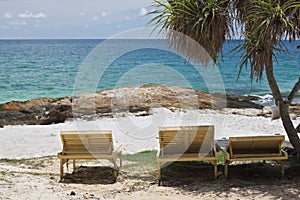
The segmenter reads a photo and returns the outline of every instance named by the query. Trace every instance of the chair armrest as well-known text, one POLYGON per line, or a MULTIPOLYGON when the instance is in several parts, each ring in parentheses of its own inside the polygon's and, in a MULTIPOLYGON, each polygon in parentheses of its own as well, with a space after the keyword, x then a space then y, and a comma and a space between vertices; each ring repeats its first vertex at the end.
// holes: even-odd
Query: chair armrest
POLYGON ((115 150, 114 148, 115 152, 119 154, 120 153, 122 153, 122 147, 123 145, 122 144, 118 144, 115 148, 115 150))
POLYGON ((162 155, 162 151, 160 150, 158 150, 157 153, 157 157, 161 156, 162 155))
POLYGON ((288 158, 288 153, 285 151, 281 149, 282 155, 287 158, 288 158))
POLYGON ((119 164, 121 168, 123 165, 123 161, 122 148, 122 144, 118 144, 115 148, 115 150, 114 150, 117 155, 119 158, 119 164))

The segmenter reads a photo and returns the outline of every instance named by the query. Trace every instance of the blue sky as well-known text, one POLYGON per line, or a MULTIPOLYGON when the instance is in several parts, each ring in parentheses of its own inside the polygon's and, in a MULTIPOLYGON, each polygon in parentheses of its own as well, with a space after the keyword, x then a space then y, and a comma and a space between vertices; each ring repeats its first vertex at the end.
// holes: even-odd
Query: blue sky
POLYGON ((107 38, 124 31, 136 28, 146 27, 151 16, 144 16, 150 10, 149 6, 153 0, 0 0, 0 39, 15 38, 102 38, 107 38))

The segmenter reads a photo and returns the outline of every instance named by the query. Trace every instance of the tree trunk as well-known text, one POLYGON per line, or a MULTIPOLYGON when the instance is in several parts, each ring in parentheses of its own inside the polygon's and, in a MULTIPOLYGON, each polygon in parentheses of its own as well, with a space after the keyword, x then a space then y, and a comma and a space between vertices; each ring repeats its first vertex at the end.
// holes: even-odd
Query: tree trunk
POLYGON ((283 101, 280 91, 273 73, 273 68, 272 55, 271 53, 269 57, 269 61, 266 65, 266 73, 268 82, 273 95, 274 99, 280 110, 280 114, 283 124, 285 130, 292 145, 296 151, 299 157, 300 157, 300 140, 297 131, 294 126, 290 118, 289 111, 289 105, 287 102, 283 101))

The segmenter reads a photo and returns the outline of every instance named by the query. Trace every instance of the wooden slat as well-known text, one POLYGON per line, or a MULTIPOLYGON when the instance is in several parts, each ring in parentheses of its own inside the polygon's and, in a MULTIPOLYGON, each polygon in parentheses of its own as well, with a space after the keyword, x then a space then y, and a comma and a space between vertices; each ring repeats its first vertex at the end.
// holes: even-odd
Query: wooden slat
POLYGON ((72 152, 70 151, 77 152, 83 151, 86 152, 96 152, 106 154, 110 154, 113 150, 113 146, 112 135, 111 131, 103 130, 97 131, 99 130, 92 130, 90 131, 61 131, 61 134, 60 134, 63 145, 63 153, 66 154, 66 152, 72 152))
POLYGON ((183 153, 185 152, 190 153, 196 153, 200 151, 201 147, 205 146, 204 150, 205 149, 211 150, 214 146, 214 126, 186 126, 182 127, 163 127, 159 129, 160 149, 164 149, 164 152, 183 153))
POLYGON ((114 157, 110 154, 94 154, 76 153, 77 154, 60 155, 63 157, 69 159, 79 159, 83 160, 88 159, 113 159, 114 157))
POLYGON ((230 155, 233 158, 238 156, 236 155, 241 155, 245 156, 248 155, 249 157, 257 155, 258 156, 261 154, 276 155, 280 155, 281 151, 280 147, 284 140, 284 136, 254 136, 250 137, 230 137, 229 140, 228 144, 228 148, 230 155))
POLYGON ((63 152, 78 150, 78 151, 83 150, 91 152, 100 152, 104 154, 110 154, 113 150, 113 145, 112 134, 110 130, 109 131, 105 130, 96 131, 92 130, 93 131, 61 131, 61 138, 63 145, 63 152))
POLYGON ((186 161, 216 161, 216 158, 214 157, 209 157, 211 156, 205 157, 198 158, 200 157, 198 156, 193 157, 191 156, 183 156, 179 157, 173 156, 169 156, 171 157, 161 157, 160 160, 162 162, 168 162, 181 161, 185 162, 186 161))
POLYGON ((112 132, 109 130, 94 130, 86 131, 88 130, 84 130, 82 131, 61 131, 60 133, 63 144, 64 146, 64 141, 67 140, 76 140, 80 139, 83 140, 87 137, 92 139, 99 138, 108 139, 106 140, 112 141, 112 132))
POLYGON ((214 149, 214 126, 184 126, 182 127, 163 127, 159 128, 159 133, 160 149, 162 153, 161 156, 163 159, 164 155, 168 155, 170 160, 170 155, 175 155, 180 154, 187 157, 184 159, 188 159, 190 155, 194 155, 190 157, 193 161, 195 159, 199 159, 199 153, 204 155, 210 152, 214 149), (192 157, 195 155, 197 156, 194 158, 192 157))
POLYGON ((263 153, 251 153, 247 154, 234 154, 232 158, 255 158, 268 157, 272 157, 276 158, 282 156, 282 154, 280 153, 275 154, 263 153))
POLYGON ((227 153, 223 148, 222 150, 225 154, 225 159, 226 159, 224 171, 225 177, 228 177, 228 167, 231 162, 238 161, 275 161, 279 163, 281 168, 281 176, 284 177, 284 168, 283 161, 289 158, 288 157, 287 153, 280 149, 284 141, 284 135, 276 135, 274 136, 258 136, 230 137, 228 142, 227 149, 227 153))
POLYGON ((253 157, 246 157, 230 158, 230 160, 231 162, 236 161, 263 161, 261 160, 269 161, 284 160, 288 159, 288 157, 284 155, 280 155, 282 156, 268 156, 262 157, 264 156, 260 157, 259 156, 253 157))
MULTIPOLYGON (((117 170, 116 157, 117 155, 120 159, 120 168, 122 165, 122 152, 120 148, 116 153, 114 150, 112 134, 112 131, 108 130, 85 130, 83 131, 61 131, 60 135, 63 146, 63 151, 57 154, 60 159, 60 177, 63 178, 63 166, 69 159, 73 161, 73 167, 75 170, 75 160, 96 159, 105 159, 109 161, 114 165, 114 169, 117 170)), ((115 170, 114 175, 116 179, 117 174, 115 170)))
POLYGON ((168 162, 181 161, 207 161, 211 163, 214 167, 214 178, 217 178, 217 156, 215 151, 214 138, 214 126, 183 126, 181 127, 163 127, 159 128, 159 140, 160 148, 157 155, 158 167, 158 179, 159 185, 161 180, 161 168, 164 164, 168 162))

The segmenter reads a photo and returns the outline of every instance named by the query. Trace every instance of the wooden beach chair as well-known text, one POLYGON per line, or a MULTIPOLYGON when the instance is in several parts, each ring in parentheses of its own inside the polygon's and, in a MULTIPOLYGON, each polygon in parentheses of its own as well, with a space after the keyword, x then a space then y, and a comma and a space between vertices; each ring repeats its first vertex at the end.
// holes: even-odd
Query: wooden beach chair
POLYGON ((62 166, 69 161, 67 160, 73 160, 73 170, 77 169, 76 168, 75 160, 95 160, 104 159, 110 161, 114 166, 113 174, 116 180, 117 176, 117 172, 118 168, 116 161, 119 156, 120 166, 121 168, 122 164, 122 152, 120 148, 116 151, 114 149, 112 134, 111 130, 94 130, 78 131, 61 131, 60 135, 63 147, 63 151, 58 153, 58 157, 60 160, 60 177, 62 180, 64 171, 62 166))
POLYGON ((217 163, 218 157, 215 149, 214 138, 214 126, 184 126, 180 127, 165 127, 159 128, 159 150, 157 154, 158 168, 158 184, 161 185, 161 167, 170 162, 181 161, 207 161, 211 163, 214 167, 214 178, 218 177, 217 176, 217 163))
POLYGON ((230 137, 226 148, 225 155, 225 167, 224 171, 225 177, 228 177, 228 168, 229 164, 235 161, 275 161, 280 165, 282 178, 284 175, 284 160, 288 159, 287 153, 281 149, 281 145, 282 145, 285 139, 283 135, 275 135, 273 136, 258 136, 236 137, 230 137))

